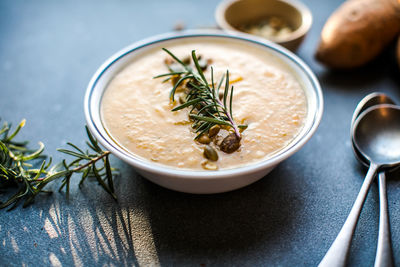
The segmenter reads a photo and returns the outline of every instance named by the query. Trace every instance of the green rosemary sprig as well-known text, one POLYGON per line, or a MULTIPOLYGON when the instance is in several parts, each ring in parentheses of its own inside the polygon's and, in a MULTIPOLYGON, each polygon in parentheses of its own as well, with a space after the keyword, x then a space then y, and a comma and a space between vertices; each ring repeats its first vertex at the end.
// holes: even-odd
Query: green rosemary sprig
POLYGON ((88 149, 84 151, 72 143, 67 143, 72 149, 58 149, 59 152, 72 156, 73 160, 69 163, 64 159, 60 163, 52 165, 52 159, 47 157, 42 154, 44 150, 44 144, 39 141, 39 148, 33 151, 27 148, 28 141, 21 142, 13 141, 25 123, 24 119, 11 133, 11 125, 5 122, 0 130, 0 195, 5 193, 10 196, 11 188, 16 188, 11 196, 5 201, 0 201, 0 209, 11 206, 10 210, 17 206, 18 202, 23 200, 23 208, 31 203, 39 193, 52 193, 44 189, 48 184, 56 180, 61 180, 61 185, 58 191, 65 189, 67 199, 69 196, 71 177, 75 174, 80 174, 81 178, 79 185, 80 187, 88 177, 92 177, 96 179, 100 186, 116 200, 113 183, 113 174, 117 171, 110 166, 109 158, 110 152, 102 150, 97 141, 91 134, 86 126, 86 130, 89 141, 87 143, 88 149), (95 166, 97 162, 101 166, 95 166), (34 167, 39 165, 39 169, 34 167))
POLYGON ((192 107, 189 116, 193 121, 192 126, 197 134, 195 138, 196 140, 215 125, 221 125, 228 126, 232 128, 238 140, 241 138, 239 128, 245 129, 247 125, 237 125, 233 119, 232 110, 233 91, 234 87, 229 84, 229 71, 227 70, 225 75, 222 76, 217 86, 215 86, 214 79, 214 71, 211 66, 211 86, 208 82, 194 50, 192 51, 191 56, 194 64, 194 68, 188 64, 185 63, 167 49, 162 49, 171 56, 181 67, 178 71, 169 67, 170 72, 156 76, 153 78, 169 77, 163 81, 165 82, 175 77, 179 77, 170 92, 170 98, 173 102, 177 89, 186 82, 186 86, 189 90, 186 95, 184 103, 171 110, 176 111, 188 107, 192 107), (219 92, 225 81, 222 98, 221 100, 219 96, 219 92))

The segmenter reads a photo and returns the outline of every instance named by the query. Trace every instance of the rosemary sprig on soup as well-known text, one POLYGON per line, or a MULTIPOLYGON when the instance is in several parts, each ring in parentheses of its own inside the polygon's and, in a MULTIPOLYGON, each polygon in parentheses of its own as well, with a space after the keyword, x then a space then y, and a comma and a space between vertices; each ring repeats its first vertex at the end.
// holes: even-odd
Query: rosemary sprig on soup
POLYGON ((233 93, 234 88, 229 81, 229 70, 220 78, 218 84, 214 81, 214 74, 213 67, 210 65, 210 71, 211 81, 207 80, 204 72, 208 69, 208 65, 212 60, 205 60, 201 56, 197 57, 195 50, 192 51, 191 57, 187 57, 181 60, 167 49, 163 48, 164 51, 170 55, 173 60, 166 58, 165 63, 170 72, 153 77, 155 78, 168 77, 164 82, 171 81, 172 87, 170 94, 170 101, 175 102, 175 96, 178 92, 180 105, 174 107, 171 111, 177 111, 185 108, 189 109, 188 116, 192 122, 191 126, 196 133, 195 140, 202 144, 208 144, 204 148, 204 156, 209 160, 214 161, 218 161, 218 154, 210 143, 217 144, 220 150, 226 153, 233 153, 240 147, 241 135, 239 128, 243 130, 247 128, 247 125, 237 125, 233 119, 232 110, 233 93), (231 132, 221 141, 218 135, 221 127, 231 132), (220 89, 224 83, 224 89, 220 89))
POLYGON ((107 86, 101 101, 101 117, 108 134, 126 151, 142 161, 167 167, 185 170, 223 170, 236 168, 266 160, 286 147, 294 140, 303 127, 307 111, 307 104, 304 90, 292 68, 278 57, 257 46, 253 47, 239 43, 193 39, 182 42, 171 42, 163 51, 160 46, 156 46, 134 56, 112 79, 107 86))

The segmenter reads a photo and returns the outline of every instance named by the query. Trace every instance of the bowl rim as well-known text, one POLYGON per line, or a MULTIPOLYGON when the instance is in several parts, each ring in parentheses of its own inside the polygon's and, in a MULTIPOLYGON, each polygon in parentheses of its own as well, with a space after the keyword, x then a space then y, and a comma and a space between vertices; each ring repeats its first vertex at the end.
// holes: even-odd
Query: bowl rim
MULTIPOLYGON (((291 6, 299 12, 302 18, 302 22, 300 26, 296 30, 289 34, 285 37, 276 37, 278 38, 271 37, 267 39, 279 43, 284 43, 292 41, 302 37, 308 32, 311 27, 313 19, 312 14, 310 10, 306 5, 299 1, 295 0, 272 0, 274 1, 286 3, 287 5, 291 6)), ((215 18, 218 24, 221 28, 227 30, 232 31, 243 32, 236 28, 231 25, 226 19, 225 13, 228 8, 233 4, 237 2, 243 1, 245 0, 224 0, 220 2, 215 11, 215 18)))
MULTIPOLYGON (((114 155, 134 167, 147 172, 173 176, 177 178, 204 179, 228 179, 234 176, 257 172, 276 165, 292 155, 296 152, 310 139, 317 129, 321 120, 323 112, 323 97, 320 85, 316 77, 310 68, 298 57, 293 53, 283 47, 265 39, 256 37, 252 35, 235 32, 228 32, 216 30, 188 30, 181 32, 173 32, 161 34, 138 41, 118 51, 104 62, 97 70, 92 77, 87 87, 84 99, 84 110, 86 122, 90 131, 99 142, 114 155), (127 153, 121 146, 116 143, 112 144, 102 135, 98 128, 99 126, 104 128, 102 122, 94 122, 91 111, 91 98, 97 83, 103 74, 116 62, 128 54, 144 47, 170 40, 183 39, 192 37, 212 37, 236 39, 252 43, 273 50, 273 53, 278 53, 287 58, 301 69, 307 77, 312 85, 316 98, 316 109, 313 115, 313 121, 309 129, 306 130, 300 138, 281 153, 279 152, 271 157, 254 163, 235 168, 211 171, 209 170, 196 170, 178 169, 167 165, 155 164, 139 157, 135 158, 132 154, 127 153)), ((100 113, 100 99, 97 109, 100 113)), ((103 94, 105 89, 104 87, 101 94, 103 94)))

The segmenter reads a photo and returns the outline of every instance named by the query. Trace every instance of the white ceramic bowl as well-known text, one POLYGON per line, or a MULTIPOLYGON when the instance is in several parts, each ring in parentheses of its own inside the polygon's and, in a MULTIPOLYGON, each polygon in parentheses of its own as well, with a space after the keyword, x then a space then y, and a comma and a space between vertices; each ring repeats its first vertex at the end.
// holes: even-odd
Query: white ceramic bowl
POLYGON ((313 73, 305 63, 294 54, 278 45, 260 38, 245 34, 229 34, 218 31, 188 31, 186 32, 164 34, 135 43, 119 51, 105 62, 96 72, 90 82, 87 89, 84 102, 85 115, 89 129, 102 145, 116 156, 134 167, 139 174, 153 182, 164 187, 182 192, 202 194, 226 192, 246 186, 260 179, 270 172, 275 166, 295 153, 309 140, 317 128, 321 119, 323 110, 323 99, 319 83, 313 73), (134 61, 136 56, 155 47, 161 48, 167 44, 178 43, 187 39, 206 39, 210 41, 223 39, 227 42, 239 42, 251 46, 258 46, 275 55, 285 62, 293 71, 304 88, 307 99, 308 111, 305 124, 299 135, 286 147, 271 157, 257 163, 233 169, 212 171, 194 171, 182 170, 160 165, 138 158, 121 148, 108 134, 103 124, 100 111, 100 106, 103 94, 108 84, 113 77, 130 62, 134 61))

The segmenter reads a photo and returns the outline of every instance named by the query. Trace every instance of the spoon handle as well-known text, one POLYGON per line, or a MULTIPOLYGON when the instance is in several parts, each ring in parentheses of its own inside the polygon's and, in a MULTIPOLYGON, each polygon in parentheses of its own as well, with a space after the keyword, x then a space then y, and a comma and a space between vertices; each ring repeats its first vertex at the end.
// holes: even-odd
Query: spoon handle
POLYGON ((378 177, 379 191, 380 212, 379 219, 379 225, 378 242, 375 261, 374 267, 390 267, 394 266, 392 252, 389 215, 388 214, 387 196, 386 187, 386 176, 384 171, 380 172, 378 177))
POLYGON ((360 214, 367 195, 370 187, 378 169, 378 165, 371 163, 368 171, 361 188, 359 193, 347 218, 343 226, 335 240, 322 260, 318 266, 321 267, 342 267, 346 266, 346 262, 352 239, 353 234, 357 224, 358 220, 360 214))

